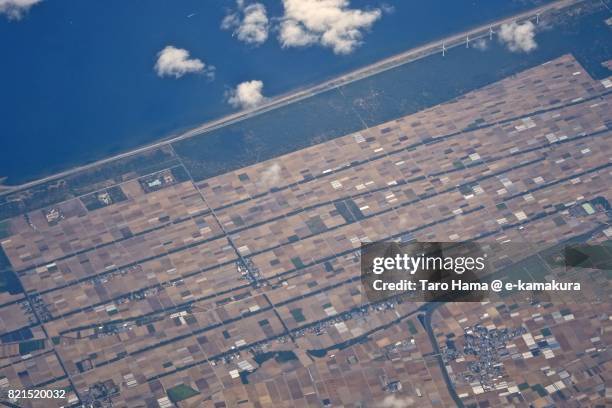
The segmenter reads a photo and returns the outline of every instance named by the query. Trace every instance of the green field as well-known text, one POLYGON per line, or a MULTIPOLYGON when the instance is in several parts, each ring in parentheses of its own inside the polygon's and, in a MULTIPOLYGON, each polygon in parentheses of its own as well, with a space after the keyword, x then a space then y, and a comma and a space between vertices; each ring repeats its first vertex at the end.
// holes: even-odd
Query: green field
POLYGON ((189 386, 184 384, 180 384, 176 386, 167 390, 167 394, 169 399, 174 403, 187 399, 200 393, 189 386))

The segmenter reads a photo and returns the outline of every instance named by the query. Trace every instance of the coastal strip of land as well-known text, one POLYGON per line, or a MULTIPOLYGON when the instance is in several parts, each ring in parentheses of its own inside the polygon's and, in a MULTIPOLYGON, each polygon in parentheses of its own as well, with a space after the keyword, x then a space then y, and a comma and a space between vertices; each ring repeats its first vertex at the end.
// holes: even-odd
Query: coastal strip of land
POLYGON ((244 110, 213 120, 180 134, 170 136, 160 141, 84 165, 75 167, 55 174, 15 186, 8 185, 0 186, 0 196, 26 189, 102 165, 121 159, 133 156, 186 139, 204 134, 242 121, 325 92, 426 57, 441 52, 443 45, 446 50, 466 44, 466 39, 475 40, 489 36, 491 29, 495 31, 503 24, 526 21, 536 16, 561 10, 584 2, 586 0, 560 0, 515 15, 484 24, 479 26, 411 49, 313 86, 297 90, 272 98, 255 108, 244 110))

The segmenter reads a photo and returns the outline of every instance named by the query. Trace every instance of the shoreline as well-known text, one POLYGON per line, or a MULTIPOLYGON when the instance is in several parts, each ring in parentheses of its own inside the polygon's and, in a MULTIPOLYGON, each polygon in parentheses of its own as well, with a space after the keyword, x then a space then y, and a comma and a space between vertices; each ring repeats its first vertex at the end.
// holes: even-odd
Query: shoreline
POLYGON ((134 156, 171 145, 176 142, 213 131, 274 110, 308 98, 386 71, 397 67, 441 52, 442 43, 448 50, 455 47, 464 45, 466 36, 470 36, 470 41, 489 36, 489 28, 498 29, 500 25, 515 21, 523 21, 533 18, 536 13, 544 13, 564 9, 586 1, 584 0, 559 0, 546 5, 542 6, 466 30, 460 33, 450 35, 441 39, 432 41, 333 78, 315 85, 299 88, 287 93, 271 98, 259 107, 230 114, 214 120, 208 121, 196 127, 181 133, 169 135, 155 142, 98 160, 17 185, 9 185, 0 184, 0 196, 21 191, 48 182, 56 180, 109 163, 134 156))

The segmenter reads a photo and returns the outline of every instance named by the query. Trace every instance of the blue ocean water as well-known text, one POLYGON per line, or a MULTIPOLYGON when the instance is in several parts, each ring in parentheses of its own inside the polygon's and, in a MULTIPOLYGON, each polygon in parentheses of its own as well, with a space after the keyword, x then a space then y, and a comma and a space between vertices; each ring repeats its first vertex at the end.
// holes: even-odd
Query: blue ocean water
MULTIPOLYGON (((534 1, 482 0, 381 1, 375 0, 351 0, 352 8, 392 6, 393 12, 385 14, 365 36, 365 43, 353 53, 345 56, 334 55, 328 48, 281 49, 273 32, 265 45, 254 47, 238 42, 229 32, 220 30, 220 23, 229 8, 235 5, 234 0, 105 0, 46 0, 35 6, 21 21, 9 21, 0 15, 0 177, 7 177, 7 184, 16 184, 138 146, 234 111, 223 99, 226 90, 245 80, 258 79, 264 81, 264 94, 273 96, 326 79, 443 36, 533 7, 534 1), (203 75, 188 75, 179 79, 157 77, 153 69, 157 52, 167 45, 188 49, 192 55, 216 67, 216 79, 211 82, 203 75)), ((269 16, 282 16, 281 0, 266 0, 269 16)))
POLYGON ((360 130, 365 126, 374 126, 459 97, 465 93, 567 54, 572 54, 593 78, 602 79, 610 76, 610 70, 601 63, 612 59, 612 31, 606 22, 612 13, 602 6, 575 13, 576 9, 550 20, 548 16, 543 19, 536 34, 537 45, 535 51, 528 53, 511 52, 507 46, 494 39, 481 40, 480 47, 465 48, 462 44, 449 50, 445 57, 439 52, 420 59, 316 95, 309 98, 209 132, 205 134, 173 143, 173 147, 196 180, 201 180, 360 130))

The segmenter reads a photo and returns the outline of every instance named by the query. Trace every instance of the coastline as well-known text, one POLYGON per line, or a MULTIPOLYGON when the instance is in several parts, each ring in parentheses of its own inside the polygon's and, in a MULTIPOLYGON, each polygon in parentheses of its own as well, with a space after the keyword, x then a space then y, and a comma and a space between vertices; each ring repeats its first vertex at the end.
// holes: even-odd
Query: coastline
POLYGON ((524 21, 534 17, 536 13, 543 13, 561 10, 583 2, 586 0, 560 0, 555 2, 485 24, 430 42, 349 72, 315 85, 303 88, 299 88, 291 92, 274 97, 258 107, 248 110, 241 111, 213 120, 179 134, 173 134, 152 143, 121 153, 24 183, 16 185, 0 185, 0 196, 17 192, 84 171, 94 169, 99 166, 148 152, 167 146, 179 141, 201 135, 248 119, 354 82, 429 56, 440 52, 443 43, 447 49, 463 45, 467 35, 472 40, 488 36, 490 26, 495 29, 502 24, 514 21, 524 21))

